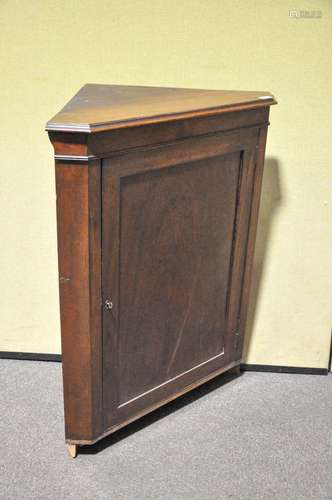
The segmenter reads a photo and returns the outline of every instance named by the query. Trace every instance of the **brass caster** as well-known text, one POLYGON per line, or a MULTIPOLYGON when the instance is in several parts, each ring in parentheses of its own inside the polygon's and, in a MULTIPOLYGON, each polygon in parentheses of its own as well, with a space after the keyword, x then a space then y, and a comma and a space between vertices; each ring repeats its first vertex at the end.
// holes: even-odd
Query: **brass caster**
POLYGON ((77 454, 77 445, 75 444, 67 444, 67 446, 68 452, 71 458, 75 458, 77 454))

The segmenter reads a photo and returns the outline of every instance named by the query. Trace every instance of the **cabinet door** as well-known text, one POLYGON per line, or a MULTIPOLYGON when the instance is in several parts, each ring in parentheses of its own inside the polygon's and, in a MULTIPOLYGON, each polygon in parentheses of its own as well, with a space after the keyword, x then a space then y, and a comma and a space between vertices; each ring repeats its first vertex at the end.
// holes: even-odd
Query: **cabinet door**
POLYGON ((102 282, 104 306, 103 319, 103 391, 105 428, 118 425, 184 392, 221 371, 240 357, 235 353, 241 304, 241 285, 243 277, 254 179, 255 153, 259 129, 250 129, 178 141, 172 144, 103 159, 102 174, 102 282))

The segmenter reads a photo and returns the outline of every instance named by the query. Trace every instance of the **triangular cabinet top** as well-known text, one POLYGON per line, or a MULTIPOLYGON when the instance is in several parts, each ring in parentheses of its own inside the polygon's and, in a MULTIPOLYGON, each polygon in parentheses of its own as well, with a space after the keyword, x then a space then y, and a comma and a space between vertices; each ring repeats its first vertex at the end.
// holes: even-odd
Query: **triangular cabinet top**
POLYGON ((81 132, 87 133, 179 119, 223 113, 269 106, 276 103, 273 95, 268 92, 193 89, 139 86, 85 84, 78 92, 46 125, 46 131, 81 132))

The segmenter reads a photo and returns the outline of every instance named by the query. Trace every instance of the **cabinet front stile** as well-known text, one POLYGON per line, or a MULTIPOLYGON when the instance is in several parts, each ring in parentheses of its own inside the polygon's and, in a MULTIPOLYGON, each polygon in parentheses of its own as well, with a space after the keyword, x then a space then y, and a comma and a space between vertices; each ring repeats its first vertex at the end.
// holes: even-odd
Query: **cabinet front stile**
POLYGON ((62 354, 64 393, 65 427, 66 440, 81 443, 95 441, 103 432, 102 414, 102 347, 101 302, 101 224, 100 161, 96 160, 83 162, 56 161, 55 169, 56 173, 59 278, 62 354))

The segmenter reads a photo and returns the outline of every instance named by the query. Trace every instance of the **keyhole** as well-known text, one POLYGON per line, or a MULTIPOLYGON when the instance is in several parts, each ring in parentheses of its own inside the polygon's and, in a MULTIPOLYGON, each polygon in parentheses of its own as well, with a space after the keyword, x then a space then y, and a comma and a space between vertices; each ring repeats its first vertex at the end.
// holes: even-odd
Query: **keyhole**
POLYGON ((113 307, 113 303, 108 299, 106 299, 105 302, 104 306, 106 310, 111 310, 113 307))

